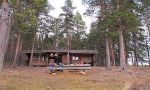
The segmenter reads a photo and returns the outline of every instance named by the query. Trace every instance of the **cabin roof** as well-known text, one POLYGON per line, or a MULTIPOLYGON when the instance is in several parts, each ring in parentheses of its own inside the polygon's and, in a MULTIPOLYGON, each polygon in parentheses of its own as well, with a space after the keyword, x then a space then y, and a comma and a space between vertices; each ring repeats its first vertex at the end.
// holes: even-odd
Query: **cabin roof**
MULTIPOLYGON (((97 54, 99 52, 96 50, 69 50, 69 53, 76 54, 97 54)), ((58 49, 60 50, 37 50, 32 53, 68 53, 68 50, 62 50, 58 49)), ((23 53, 31 53, 31 50, 24 50, 23 53)))

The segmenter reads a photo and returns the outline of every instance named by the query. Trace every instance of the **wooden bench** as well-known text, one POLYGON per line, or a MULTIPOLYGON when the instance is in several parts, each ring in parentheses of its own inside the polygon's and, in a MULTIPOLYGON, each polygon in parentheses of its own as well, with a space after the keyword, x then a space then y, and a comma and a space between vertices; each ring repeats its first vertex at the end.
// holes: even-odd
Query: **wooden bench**
POLYGON ((91 69, 91 65, 89 64, 80 64, 70 65, 72 64, 68 65, 56 66, 52 66, 48 67, 48 69, 50 72, 51 73, 53 71, 61 70, 61 71, 65 70, 74 71, 78 71, 83 70, 81 71, 85 72, 85 70, 90 70, 91 69))

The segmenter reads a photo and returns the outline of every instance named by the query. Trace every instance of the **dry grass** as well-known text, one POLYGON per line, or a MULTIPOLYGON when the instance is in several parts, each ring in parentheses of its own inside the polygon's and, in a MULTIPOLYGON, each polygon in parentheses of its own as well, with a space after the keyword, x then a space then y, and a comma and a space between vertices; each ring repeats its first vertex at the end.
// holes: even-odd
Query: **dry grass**
POLYGON ((15 69, 5 68, 3 72, 0 75, 0 90, 129 90, 127 89, 134 90, 142 90, 141 87, 144 87, 143 90, 145 90, 145 87, 148 87, 149 89, 150 75, 150 69, 148 68, 137 68, 131 67, 126 71, 122 72, 118 69, 120 68, 113 68, 113 70, 111 71, 106 71, 105 68, 99 67, 93 67, 92 70, 87 71, 86 74, 87 75, 83 75, 78 72, 66 72, 68 71, 62 72, 57 72, 57 74, 55 75, 49 74, 47 68, 43 67, 36 67, 32 68, 26 67, 18 67, 15 69), (133 88, 136 87, 137 89, 133 88))
POLYGON ((142 81, 137 81, 132 84, 129 89, 130 90, 150 90, 150 80, 144 80, 142 81))

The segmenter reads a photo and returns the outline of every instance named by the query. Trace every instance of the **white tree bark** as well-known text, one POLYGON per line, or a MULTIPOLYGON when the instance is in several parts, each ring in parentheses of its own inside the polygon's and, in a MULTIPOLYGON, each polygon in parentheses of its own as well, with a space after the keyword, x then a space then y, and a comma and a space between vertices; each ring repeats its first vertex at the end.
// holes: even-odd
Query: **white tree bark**
POLYGON ((0 73, 2 70, 2 68, 5 54, 7 46, 8 39, 9 35, 9 31, 7 30, 9 30, 8 25, 9 20, 8 17, 8 13, 9 15, 8 10, 9 12, 8 7, 8 2, 7 4, 6 0, 3 0, 2 5, 2 13, 0 23, 0 73))

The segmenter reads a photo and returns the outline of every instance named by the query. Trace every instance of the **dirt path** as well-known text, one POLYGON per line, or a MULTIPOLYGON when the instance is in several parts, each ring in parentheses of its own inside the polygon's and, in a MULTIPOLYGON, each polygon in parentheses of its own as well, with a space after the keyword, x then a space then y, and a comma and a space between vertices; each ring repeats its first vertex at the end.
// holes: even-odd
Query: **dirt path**
POLYGON ((86 73, 86 75, 81 74, 78 72, 66 72, 68 71, 61 72, 57 72, 56 75, 49 74, 47 68, 45 67, 35 67, 31 68, 27 67, 17 67, 16 69, 12 69, 8 68, 4 69, 4 70, 0 75, 0 90, 127 90, 132 84, 133 83, 137 82, 141 82, 150 80, 150 68, 137 68, 131 67, 126 71, 122 72, 118 69, 120 68, 115 68, 111 71, 106 71, 105 68, 99 67, 92 67, 92 70, 88 70, 86 73))

